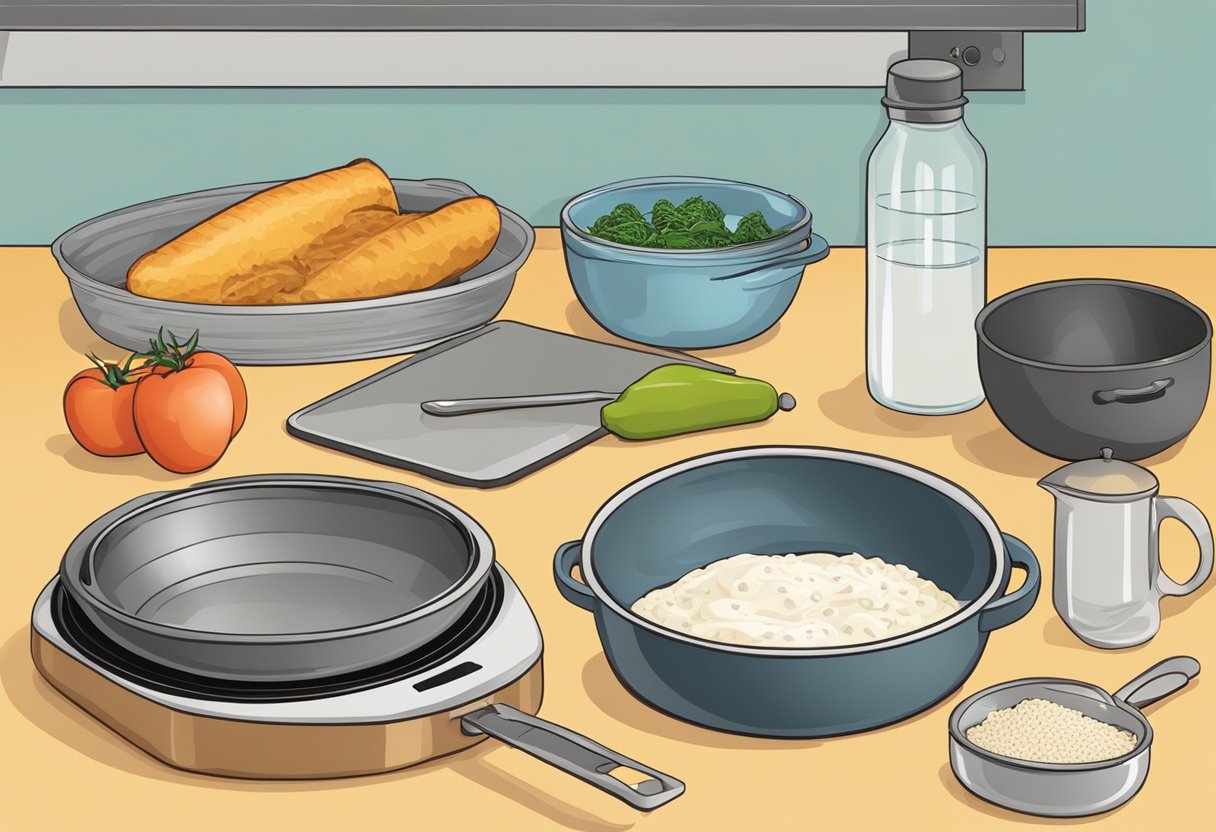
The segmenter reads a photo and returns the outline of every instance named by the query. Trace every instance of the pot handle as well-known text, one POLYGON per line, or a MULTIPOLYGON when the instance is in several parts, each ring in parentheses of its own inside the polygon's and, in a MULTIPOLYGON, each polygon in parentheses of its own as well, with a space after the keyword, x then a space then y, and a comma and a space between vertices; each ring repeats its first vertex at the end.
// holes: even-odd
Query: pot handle
POLYGON ((1130 389, 1120 388, 1093 392, 1093 401, 1098 404, 1121 403, 1137 403, 1157 399, 1164 395, 1165 390, 1174 384, 1175 380, 1171 377, 1156 380, 1145 386, 1130 389))
POLYGON ((574 579, 571 572, 575 564, 581 567, 581 540, 566 543, 559 547, 554 557, 554 577, 560 593, 567 601, 587 611, 593 611, 595 596, 585 584, 574 579))
POLYGON ((684 792, 686 786, 683 782, 622 755, 584 736, 499 702, 461 716, 461 728, 467 735, 487 734, 548 764, 556 767, 642 811, 650 811, 671 801, 684 792), (621 767, 649 776, 633 786, 610 773, 621 767))
POLYGON ((1190 656, 1176 656, 1162 661, 1140 674, 1113 694, 1114 698, 1138 709, 1145 707, 1170 695, 1186 686, 1200 671, 1199 661, 1190 656))
POLYGON ((1015 591, 989 602, 982 610, 979 617, 979 626, 982 631, 988 632, 1005 627, 1021 619, 1033 608, 1039 593, 1041 581, 1041 571, 1037 558, 1029 547, 1019 539, 1007 534, 1001 534, 1011 565, 1025 570, 1026 577, 1022 585, 1015 591))
MULTIPOLYGON (((826 240, 818 235, 812 234, 809 239, 807 247, 791 254, 757 263, 742 270, 710 278, 711 281, 723 281, 746 277, 760 271, 791 266, 806 266, 821 261, 829 255, 830 248, 826 240)), ((741 281, 744 288, 755 289, 766 288, 792 278, 796 275, 780 275, 766 274, 741 281)))

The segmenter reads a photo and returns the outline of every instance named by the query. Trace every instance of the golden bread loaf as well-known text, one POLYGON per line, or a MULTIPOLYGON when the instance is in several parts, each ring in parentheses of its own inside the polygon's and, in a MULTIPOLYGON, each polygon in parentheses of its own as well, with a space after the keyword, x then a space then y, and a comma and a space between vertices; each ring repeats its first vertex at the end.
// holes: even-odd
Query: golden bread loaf
POLYGON ((162 299, 206 303, 263 303, 284 290, 297 291, 308 271, 310 249, 318 257, 347 250, 358 233, 372 234, 399 221, 396 194, 386 174, 370 160, 358 160, 346 166, 277 185, 253 195, 211 217, 158 248, 140 257, 127 272, 127 289, 135 294, 162 299))
POLYGON ((299 290, 283 293, 274 298, 276 303, 319 302, 378 297, 425 289, 466 271, 484 259, 493 249, 501 229, 501 217, 495 202, 485 197, 477 196, 457 200, 418 218, 404 218, 366 240, 325 267, 310 274, 299 290))

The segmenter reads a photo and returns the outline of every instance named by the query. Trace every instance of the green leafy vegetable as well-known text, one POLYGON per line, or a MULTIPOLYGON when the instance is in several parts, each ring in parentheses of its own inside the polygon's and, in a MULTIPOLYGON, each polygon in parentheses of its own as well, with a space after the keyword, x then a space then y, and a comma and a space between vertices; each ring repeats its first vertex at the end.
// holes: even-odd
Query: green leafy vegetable
POLYGON ((732 236, 736 244, 760 241, 774 236, 774 231, 760 211, 753 211, 741 218, 732 236))
POLYGON ((645 222, 644 216, 637 207, 629 203, 624 203, 619 205, 609 214, 599 219, 589 230, 593 233, 597 233, 597 229, 603 230, 631 222, 645 222))
POLYGON ((725 224, 725 212, 716 203, 694 195, 677 206, 668 199, 657 199, 648 217, 636 206, 630 203, 622 203, 593 223, 587 230, 593 235, 609 241, 632 246, 663 249, 695 249, 714 248, 758 242, 775 236, 785 229, 773 230, 759 210, 742 217, 733 233, 725 224))
POLYGON ((700 196, 694 196, 684 201, 677 210, 681 217, 694 224, 705 221, 722 221, 726 213, 716 204, 706 200, 700 196))

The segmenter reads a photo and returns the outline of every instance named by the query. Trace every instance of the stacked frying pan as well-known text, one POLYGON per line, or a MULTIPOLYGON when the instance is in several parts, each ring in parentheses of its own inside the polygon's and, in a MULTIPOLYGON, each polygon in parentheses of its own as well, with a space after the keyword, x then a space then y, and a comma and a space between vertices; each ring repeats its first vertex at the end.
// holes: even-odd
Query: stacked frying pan
POLYGON ((34 612, 34 661, 51 683, 128 738, 174 765, 213 773, 252 777, 339 776, 402 767, 467 747, 489 735, 528 752, 641 809, 652 809, 680 795, 684 784, 572 732, 537 718, 541 689, 539 629, 519 590, 494 560, 493 544, 482 526, 458 508, 425 492, 391 483, 334 477, 279 475, 227 479, 137 498, 98 518, 74 540, 34 612), (182 714, 192 741, 157 742, 158 726, 169 713, 182 714), (265 742, 273 736, 273 746, 294 748, 289 755, 267 763, 265 742), (619 766, 645 775, 633 786, 609 774, 619 766), (369 754, 354 762, 360 742, 369 754), (387 756, 386 746, 410 751, 387 756))

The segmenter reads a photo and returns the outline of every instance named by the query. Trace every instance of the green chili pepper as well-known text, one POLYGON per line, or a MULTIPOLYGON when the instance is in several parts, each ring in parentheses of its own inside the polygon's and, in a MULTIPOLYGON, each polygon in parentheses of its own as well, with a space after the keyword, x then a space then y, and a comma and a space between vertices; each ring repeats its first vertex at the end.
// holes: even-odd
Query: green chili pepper
POLYGON ((765 420, 780 410, 791 410, 796 402, 789 394, 778 394, 773 386, 764 381, 680 364, 661 366, 633 383, 613 402, 601 409, 601 421, 606 430, 624 439, 651 439, 765 420))

